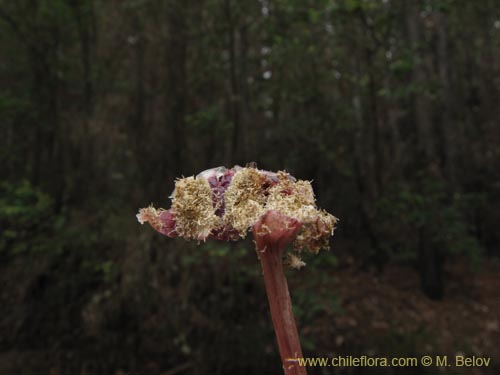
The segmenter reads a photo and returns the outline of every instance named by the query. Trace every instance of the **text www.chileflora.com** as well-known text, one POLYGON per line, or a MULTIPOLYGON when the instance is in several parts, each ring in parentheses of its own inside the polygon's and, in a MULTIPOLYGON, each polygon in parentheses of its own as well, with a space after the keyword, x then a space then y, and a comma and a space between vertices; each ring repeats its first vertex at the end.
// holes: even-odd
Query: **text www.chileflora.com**
POLYGON ((426 355, 419 357, 378 357, 362 355, 363 356, 347 356, 325 357, 311 357, 289 358, 288 362, 297 364, 301 367, 415 367, 419 366, 428 367, 488 367, 491 361, 490 357, 473 356, 457 355, 453 356, 443 355, 436 355, 432 356, 426 355))

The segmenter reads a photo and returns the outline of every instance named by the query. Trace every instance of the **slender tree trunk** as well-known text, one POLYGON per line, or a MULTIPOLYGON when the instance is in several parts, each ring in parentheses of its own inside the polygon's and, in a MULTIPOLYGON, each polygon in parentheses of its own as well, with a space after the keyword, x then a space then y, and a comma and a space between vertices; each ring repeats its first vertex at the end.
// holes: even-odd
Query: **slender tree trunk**
POLYGON ((444 145, 441 147, 443 160, 443 169, 448 180, 451 186, 455 186, 455 169, 454 165, 455 147, 455 137, 451 115, 452 111, 452 97, 449 70, 448 25, 448 20, 445 14, 441 13, 437 15, 438 43, 438 56, 439 76, 442 89, 442 105, 440 109, 441 113, 441 137, 444 145))
MULTIPOLYGON (((171 129, 171 138, 168 142, 171 153, 171 161, 168 165, 171 172, 175 176, 180 174, 182 167, 189 163, 184 152, 187 148, 184 128, 185 126, 187 84, 186 67, 188 38, 187 40, 186 20, 188 9, 188 4, 173 4, 169 9, 167 18, 168 22, 168 38, 166 48, 167 57, 166 64, 167 71, 166 78, 167 110, 167 128, 171 129)), ((165 165, 166 161, 162 160, 160 164, 165 165)))
POLYGON ((418 238, 419 269, 420 271, 421 287, 423 291, 429 298, 437 300, 442 299, 444 293, 443 272, 443 267, 444 259, 441 252, 432 244, 425 226, 419 229, 418 238))
MULTIPOLYGON (((418 162, 413 166, 418 171, 425 171, 426 175, 433 172, 436 167, 434 157, 432 125, 432 120, 431 113, 432 107, 425 88, 428 81, 426 74, 425 56, 422 52, 423 48, 423 40, 421 30, 419 2, 409 2, 407 9, 407 17, 409 40, 416 57, 416 62, 414 67, 412 80, 416 91, 414 98, 414 107, 417 145, 416 152, 413 158, 418 162)), ((438 249, 429 236, 428 224, 426 222, 420 230, 418 247, 420 275, 423 291, 431 298, 437 299, 442 297, 443 291, 443 262, 438 249)))
POLYGON ((245 161, 244 158, 242 146, 241 111, 240 104, 241 100, 240 83, 238 78, 237 59, 237 41, 232 8, 231 0, 225 0, 225 9, 228 26, 228 41, 229 63, 229 80, 230 86, 229 101, 230 117, 233 128, 231 142, 228 164, 241 163, 245 161))
POLYGON ((354 152, 354 162, 355 180, 359 195, 359 209, 361 213, 361 224, 368 237, 374 255, 369 260, 374 262, 379 270, 381 269, 385 260, 383 254, 377 234, 373 225, 375 214, 374 202, 377 198, 377 184, 375 180, 375 161, 372 154, 372 159, 367 161, 366 155, 374 153, 373 134, 370 129, 366 129, 365 120, 364 109, 362 105, 362 99, 361 74, 358 61, 353 60, 353 65, 356 69, 357 81, 354 88, 353 103, 355 118, 355 128, 352 139, 352 145, 354 152), (368 133, 369 140, 366 139, 368 133))
POLYGON ((420 25, 420 11, 418 2, 410 1, 407 6, 407 19, 409 38, 410 44, 414 51, 415 60, 415 64, 413 72, 413 84, 416 89, 416 93, 414 96, 414 105, 417 147, 417 158, 423 161, 424 166, 431 161, 432 155, 431 110, 429 100, 425 91, 425 88, 427 80, 425 68, 424 54, 420 53, 421 47, 423 40, 420 25))

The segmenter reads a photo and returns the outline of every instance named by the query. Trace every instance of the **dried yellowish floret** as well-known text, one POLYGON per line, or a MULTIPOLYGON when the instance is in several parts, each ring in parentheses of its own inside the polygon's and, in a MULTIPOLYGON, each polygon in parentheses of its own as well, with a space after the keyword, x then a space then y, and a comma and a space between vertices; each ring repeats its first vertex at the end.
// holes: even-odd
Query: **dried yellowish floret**
POLYGON ((241 237, 245 237, 247 231, 265 212, 264 206, 266 201, 266 197, 262 188, 263 176, 254 168, 244 168, 235 173, 230 185, 224 195, 225 209, 224 222, 236 229, 241 237))
POLYGON ((307 265, 306 264, 306 263, 301 260, 297 255, 290 253, 287 256, 287 261, 286 263, 292 268, 299 269, 307 265))
POLYGON ((305 248, 316 254, 321 248, 328 248, 328 239, 332 235, 337 218, 323 211, 317 209, 315 202, 314 194, 310 182, 301 180, 294 182, 284 178, 280 174, 280 183, 270 189, 268 200, 266 206, 266 210, 273 209, 298 220, 302 223, 302 227, 294 243, 295 249, 299 251, 305 248))
POLYGON ((155 209, 151 204, 150 206, 145 208, 141 208, 136 216, 138 220, 141 224, 144 224, 145 222, 149 222, 151 226, 157 230, 161 229, 163 224, 159 218, 162 211, 165 211, 162 209, 155 209))
POLYGON ((307 200, 304 200, 302 196, 296 192, 293 186, 287 186, 285 187, 291 191, 283 191, 284 188, 281 183, 270 189, 268 200, 266 206, 267 209, 272 209, 277 210, 289 216, 299 219, 305 218, 308 214, 314 214, 316 211, 314 204, 307 200))
POLYGON ((297 195, 301 197, 301 202, 305 205, 315 205, 315 198, 313 190, 310 182, 308 181, 298 180, 294 185, 295 192, 297 195))
POLYGON ((333 233, 335 226, 337 222, 337 218, 323 210, 317 210, 315 216, 312 215, 303 221, 303 225, 300 232, 296 238, 294 244, 295 249, 299 251, 306 248, 309 252, 317 253, 322 249, 328 249, 328 242, 329 238, 333 233))
POLYGON ((176 223, 176 232, 182 237, 189 239, 205 240, 213 230, 221 226, 222 222, 221 218, 216 215, 212 199, 212 192, 209 184, 205 179, 199 178, 190 177, 176 180, 176 187, 172 197, 172 209, 175 213, 176 223))

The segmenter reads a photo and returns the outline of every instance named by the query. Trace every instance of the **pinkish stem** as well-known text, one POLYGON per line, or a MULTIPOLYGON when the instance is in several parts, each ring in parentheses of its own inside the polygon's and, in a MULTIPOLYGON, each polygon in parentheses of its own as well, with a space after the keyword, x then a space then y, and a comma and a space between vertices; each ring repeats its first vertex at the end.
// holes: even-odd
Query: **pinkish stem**
POLYGON ((282 361, 284 369, 286 375, 307 375, 306 368, 298 365, 297 358, 303 357, 297 329, 294 318, 290 296, 286 279, 283 268, 282 255, 283 251, 277 246, 268 246, 264 251, 257 249, 262 266, 265 285, 270 307, 272 319, 282 361))

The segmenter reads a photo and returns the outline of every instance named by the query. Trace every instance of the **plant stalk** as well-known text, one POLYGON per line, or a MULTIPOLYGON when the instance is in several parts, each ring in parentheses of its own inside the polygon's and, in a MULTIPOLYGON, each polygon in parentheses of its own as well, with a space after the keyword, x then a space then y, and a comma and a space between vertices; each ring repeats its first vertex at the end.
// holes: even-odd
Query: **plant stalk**
POLYGON ((263 250, 257 249, 263 271, 263 275, 271 313, 274 328, 284 369, 285 375, 307 375, 306 368, 299 366, 297 359, 303 357, 297 329, 292 309, 292 306, 287 281, 284 272, 282 258, 283 249, 278 246, 268 246, 263 250))

